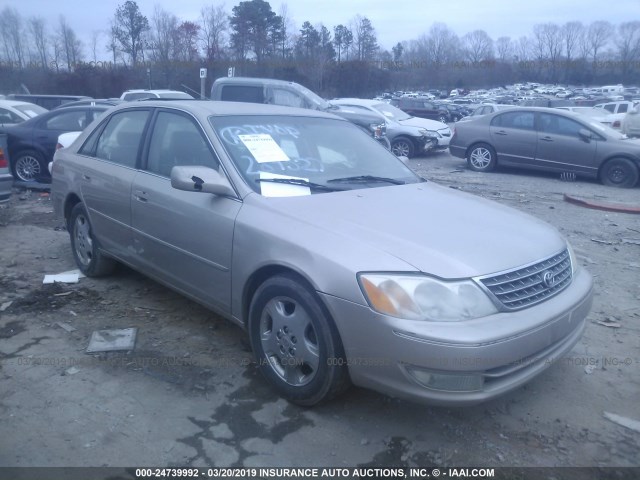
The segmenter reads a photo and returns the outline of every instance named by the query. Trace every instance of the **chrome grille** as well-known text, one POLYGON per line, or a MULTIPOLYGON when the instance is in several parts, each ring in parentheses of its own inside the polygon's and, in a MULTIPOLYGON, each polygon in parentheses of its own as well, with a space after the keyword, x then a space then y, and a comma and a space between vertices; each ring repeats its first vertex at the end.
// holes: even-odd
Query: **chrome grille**
POLYGON ((560 253, 537 263, 516 270, 478 279, 500 303, 508 310, 515 310, 527 307, 543 301, 561 291, 571 283, 572 277, 572 272, 570 256, 567 249, 560 253))

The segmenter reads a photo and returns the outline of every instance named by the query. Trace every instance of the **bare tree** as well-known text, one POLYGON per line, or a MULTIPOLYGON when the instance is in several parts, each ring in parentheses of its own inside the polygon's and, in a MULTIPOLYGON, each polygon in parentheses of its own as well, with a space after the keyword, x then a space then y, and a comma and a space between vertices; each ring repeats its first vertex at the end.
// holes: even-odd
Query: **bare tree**
POLYGON ((632 64, 640 60, 640 21, 631 21, 620 24, 618 28, 618 36, 616 41, 616 45, 619 59, 620 59, 623 78, 626 79, 627 75, 633 70, 632 64))
POLYGON ((584 27, 581 22, 574 21, 566 23, 562 26, 562 30, 561 34, 563 40, 565 56, 569 64, 573 59, 581 39, 584 34, 584 27))
POLYGON ((334 44, 337 51, 337 56, 338 64, 341 60, 341 52, 348 52, 349 47, 353 42, 353 35, 350 29, 341 24, 334 27, 334 44))
POLYGON ((530 60, 532 52, 532 43, 529 37, 525 36, 521 36, 518 40, 515 45, 516 55, 516 59, 521 62, 525 61, 530 60))
POLYGON ((498 59, 503 63, 508 63, 512 59, 514 51, 512 42, 510 37, 506 36, 502 36, 497 39, 495 43, 498 59))
POLYGON ((2 32, 3 47, 6 60, 19 68, 25 67, 25 46, 22 40, 24 37, 24 30, 22 22, 22 17, 16 9, 11 7, 5 7, 0 14, 0 32, 2 32))
POLYGON ((152 60, 156 62, 167 63, 174 59, 179 52, 179 34, 178 30, 179 22, 178 18, 173 14, 163 9, 158 5, 156 5, 151 21, 149 36, 149 45, 152 60))
POLYGON ((80 41, 73 30, 68 24, 64 16, 60 15, 59 22, 58 37, 60 41, 62 57, 66 64, 69 71, 71 71, 73 67, 82 58, 82 45, 80 41))
POLYGON ((561 28, 556 24, 550 22, 545 24, 538 24, 533 27, 534 37, 534 42, 537 58, 542 61, 545 61, 549 68, 549 73, 551 81, 556 81, 558 64, 562 51, 563 44, 562 41, 562 33, 561 28))
POLYGON ((98 61, 97 57, 98 44, 99 40, 102 35, 103 31, 102 33, 100 30, 93 30, 91 33, 91 41, 90 45, 92 56, 93 63, 98 61))
POLYGON ((216 60, 221 58, 226 40, 228 29, 228 14, 226 13, 224 4, 215 5, 210 5, 201 9, 201 37, 205 58, 210 61, 216 60))
POLYGON ((458 56, 460 48, 460 41, 456 34, 443 23, 434 23, 430 28, 427 39, 427 47, 429 60, 436 65, 443 65, 449 62, 455 61, 458 56))
POLYGON ((288 5, 284 2, 280 7, 278 15, 281 19, 282 24, 279 50, 279 54, 282 58, 286 58, 290 56, 294 46, 293 34, 296 30, 296 26, 289 12, 288 5))
POLYGON ((493 41, 484 30, 476 30, 467 34, 462 37, 463 51, 467 59, 472 63, 476 63, 493 58, 493 41))
POLYGON ((589 25, 587 36, 586 35, 592 62, 595 64, 598 58, 598 55, 601 51, 608 43, 614 31, 612 25, 606 21, 596 21, 589 25))
POLYGON ((115 25, 112 20, 110 27, 108 31, 108 35, 107 51, 111 52, 114 65, 117 64, 118 52, 119 54, 117 35, 117 29, 115 25))
POLYGON ((44 68, 48 68, 48 42, 47 38, 44 18, 35 16, 29 19, 29 29, 32 36, 37 58, 37 62, 44 68))

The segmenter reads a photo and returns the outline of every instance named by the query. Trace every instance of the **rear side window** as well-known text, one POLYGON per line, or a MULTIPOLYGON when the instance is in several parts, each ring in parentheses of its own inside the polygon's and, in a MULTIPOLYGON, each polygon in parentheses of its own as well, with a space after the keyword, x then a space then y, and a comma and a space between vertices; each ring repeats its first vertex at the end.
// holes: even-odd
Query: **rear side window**
MULTIPOLYGON (((128 111, 112 115, 104 129, 98 136, 95 151, 96 157, 129 167, 134 168, 138 157, 138 153, 144 129, 150 111, 142 110, 136 110, 134 111, 128 111)), ((86 146, 93 142, 88 142, 86 146)))
POLYGON ((263 88, 256 86, 234 85, 223 85, 220 99, 224 101, 249 102, 250 103, 264 103, 264 99, 263 88))
POLYGON ((86 116, 86 112, 83 110, 78 111, 66 112, 51 116, 50 118, 45 121, 44 127, 49 130, 55 130, 78 131, 82 130, 87 126, 86 116))
POLYGON ((492 126, 526 130, 534 130, 534 112, 509 112, 497 116, 492 119, 491 124, 492 126))

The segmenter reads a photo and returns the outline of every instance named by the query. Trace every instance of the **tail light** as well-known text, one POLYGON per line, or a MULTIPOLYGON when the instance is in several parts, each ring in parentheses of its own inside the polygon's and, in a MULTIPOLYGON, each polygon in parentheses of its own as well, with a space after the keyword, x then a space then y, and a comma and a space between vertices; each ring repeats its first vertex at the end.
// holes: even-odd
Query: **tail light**
POLYGON ((9 165, 4 153, 4 150, 0 148, 0 168, 8 168, 9 165))
POLYGON ((58 143, 56 145, 56 150, 58 150, 64 148, 64 146, 62 144, 58 143))
POLYGON ((613 122, 612 127, 615 128, 619 128, 621 127, 621 123, 620 120, 617 120, 613 122))

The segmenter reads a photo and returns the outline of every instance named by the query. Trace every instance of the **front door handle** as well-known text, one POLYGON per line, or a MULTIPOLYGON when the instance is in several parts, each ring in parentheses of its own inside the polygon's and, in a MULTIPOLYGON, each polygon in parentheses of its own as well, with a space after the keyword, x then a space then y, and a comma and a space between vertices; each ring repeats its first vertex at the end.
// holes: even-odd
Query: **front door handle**
POLYGON ((145 191, 139 190, 135 190, 133 195, 136 200, 143 202, 147 202, 148 200, 146 197, 147 193, 145 191))
POLYGON ((553 139, 549 136, 544 136, 546 137, 541 137, 540 140, 548 142, 553 142, 553 139))
POLYGON ((507 132, 503 131, 505 130, 501 130, 494 133, 497 135, 507 136, 507 132))

